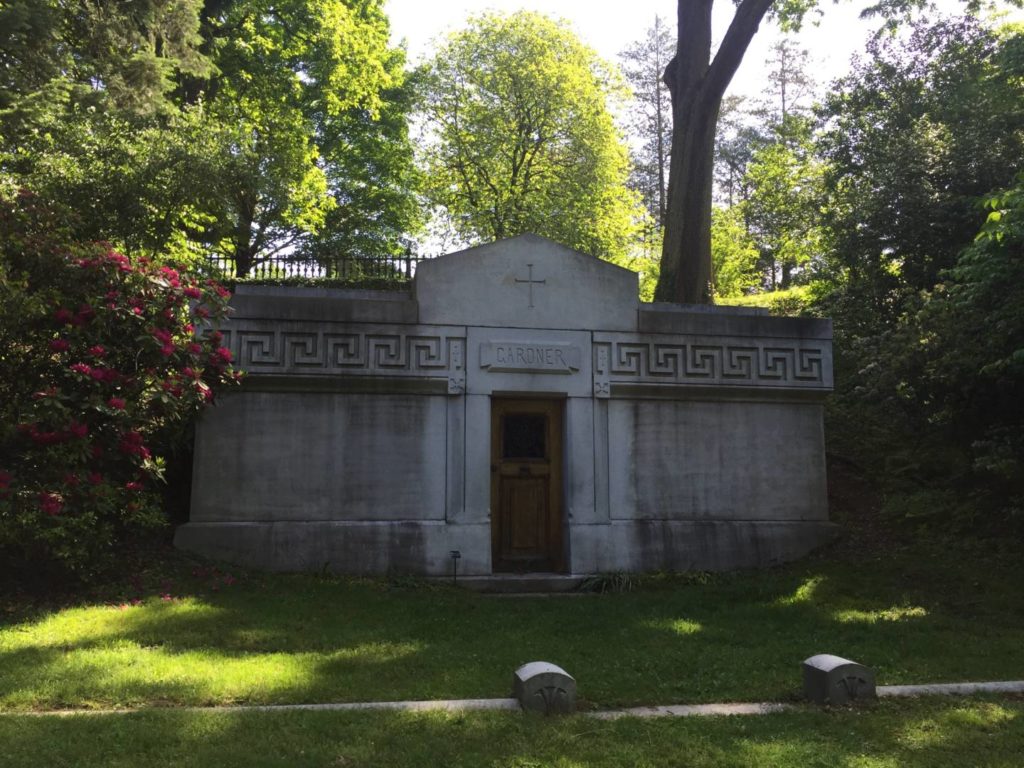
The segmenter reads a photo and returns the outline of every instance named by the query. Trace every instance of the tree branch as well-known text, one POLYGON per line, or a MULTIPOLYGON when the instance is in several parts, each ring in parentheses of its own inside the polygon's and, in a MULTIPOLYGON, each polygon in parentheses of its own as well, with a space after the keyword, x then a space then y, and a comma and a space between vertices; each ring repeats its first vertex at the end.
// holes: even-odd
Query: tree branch
MULTIPOLYGON (((775 0, 744 0, 739 6, 702 84, 701 95, 704 100, 719 102, 737 70, 749 45, 757 31, 762 20, 773 4, 775 0)), ((680 5, 686 4, 681 1, 680 5)))

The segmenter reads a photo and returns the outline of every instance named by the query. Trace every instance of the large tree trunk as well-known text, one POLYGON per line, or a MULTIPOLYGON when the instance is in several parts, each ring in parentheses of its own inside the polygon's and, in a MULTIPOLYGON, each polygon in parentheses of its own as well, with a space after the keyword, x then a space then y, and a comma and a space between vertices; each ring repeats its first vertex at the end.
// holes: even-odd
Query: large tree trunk
POLYGON ((713 61, 711 57, 712 33, 711 25, 713 0, 679 0, 677 53, 666 69, 665 80, 672 97, 673 119, 667 210, 660 275, 655 294, 656 300, 689 303, 710 303, 712 299, 711 240, 711 211, 715 130, 722 97, 760 23, 774 0, 742 0, 713 61))

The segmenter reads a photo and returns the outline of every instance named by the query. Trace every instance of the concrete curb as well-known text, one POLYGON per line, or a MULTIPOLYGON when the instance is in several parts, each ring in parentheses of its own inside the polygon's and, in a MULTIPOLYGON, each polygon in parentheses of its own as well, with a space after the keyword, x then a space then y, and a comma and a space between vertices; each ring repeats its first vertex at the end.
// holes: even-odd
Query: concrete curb
POLYGON ((912 697, 928 695, 968 695, 974 693, 1024 693, 1024 681, 998 681, 994 682, 976 682, 941 684, 878 686, 876 690, 878 697, 912 697))
MULTIPOLYGON (((67 717, 81 715, 122 715, 163 711, 188 712, 224 712, 228 713, 251 711, 269 712, 304 711, 371 711, 375 710, 410 711, 522 711, 519 702, 516 698, 493 698, 489 699, 473 699, 300 704, 216 706, 202 707, 149 707, 134 709, 76 709, 21 712, 0 711, 0 716, 67 717)), ((796 710, 811 706, 768 702, 752 703, 716 703, 693 705, 674 705, 639 707, 579 713, 584 716, 604 720, 632 717, 642 718, 709 716, 760 715, 796 710)), ((940 695, 968 695, 978 693, 1024 693, 1024 680, 1017 681, 969 682, 964 683, 878 686, 877 691, 878 698, 895 698, 940 695)))
POLYGON ((661 717, 724 716, 747 715, 760 715, 797 709, 793 705, 781 703, 716 703, 699 705, 676 705, 632 708, 583 713, 597 719, 608 720, 626 717, 650 718, 661 717))

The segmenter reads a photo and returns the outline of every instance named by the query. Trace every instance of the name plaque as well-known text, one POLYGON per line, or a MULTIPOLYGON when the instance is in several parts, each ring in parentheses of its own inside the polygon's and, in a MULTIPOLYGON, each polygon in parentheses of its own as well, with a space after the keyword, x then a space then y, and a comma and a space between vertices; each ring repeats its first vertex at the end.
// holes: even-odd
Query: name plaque
POLYGON ((480 350, 480 366, 490 372, 521 372, 555 374, 571 374, 580 368, 582 353, 578 346, 566 343, 542 343, 511 341, 494 341, 481 343, 480 350))

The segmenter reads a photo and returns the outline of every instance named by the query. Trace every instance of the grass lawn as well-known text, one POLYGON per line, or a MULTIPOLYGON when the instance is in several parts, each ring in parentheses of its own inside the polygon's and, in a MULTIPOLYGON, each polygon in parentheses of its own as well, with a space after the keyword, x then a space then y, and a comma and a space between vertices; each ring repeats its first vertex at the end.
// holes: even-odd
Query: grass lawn
MULTIPOLYGON (((801 660, 817 652, 837 653, 876 667, 880 684, 1024 678, 1024 576, 1017 556, 984 556, 918 548, 865 558, 842 544, 830 552, 778 570, 721 575, 653 578, 631 593, 565 598, 502 598, 416 583, 214 572, 177 559, 97 598, 59 609, 30 610, 15 602, 0 610, 9 619, 0 628, 0 710, 21 711, 56 708, 497 697, 509 694, 512 670, 525 661, 543 659, 560 664, 576 677, 585 707, 739 700, 790 700, 798 698, 801 660)), ((220 727, 222 720, 164 714, 144 716, 173 729, 220 727)), ((129 726, 89 720, 67 728, 115 730, 129 726)), ((321 720, 305 716, 293 721, 315 727, 321 720)), ((485 732, 491 720, 472 718, 485 732)), ((442 718, 439 731, 456 727, 442 718)))
POLYGON ((0 716, 0 765, 10 768, 81 766, 144 768, 160 766, 225 768, 300 767, 411 767, 572 768, 669 767, 720 768, 733 765, 755 768, 909 768, 1020 767, 1024 753, 1024 701, 1017 699, 942 699, 907 702, 887 701, 863 710, 828 712, 812 710, 753 717, 599 721, 580 716, 552 721, 513 713, 438 714, 295 712, 261 713, 200 713, 169 710, 121 715, 56 717, 0 716))

